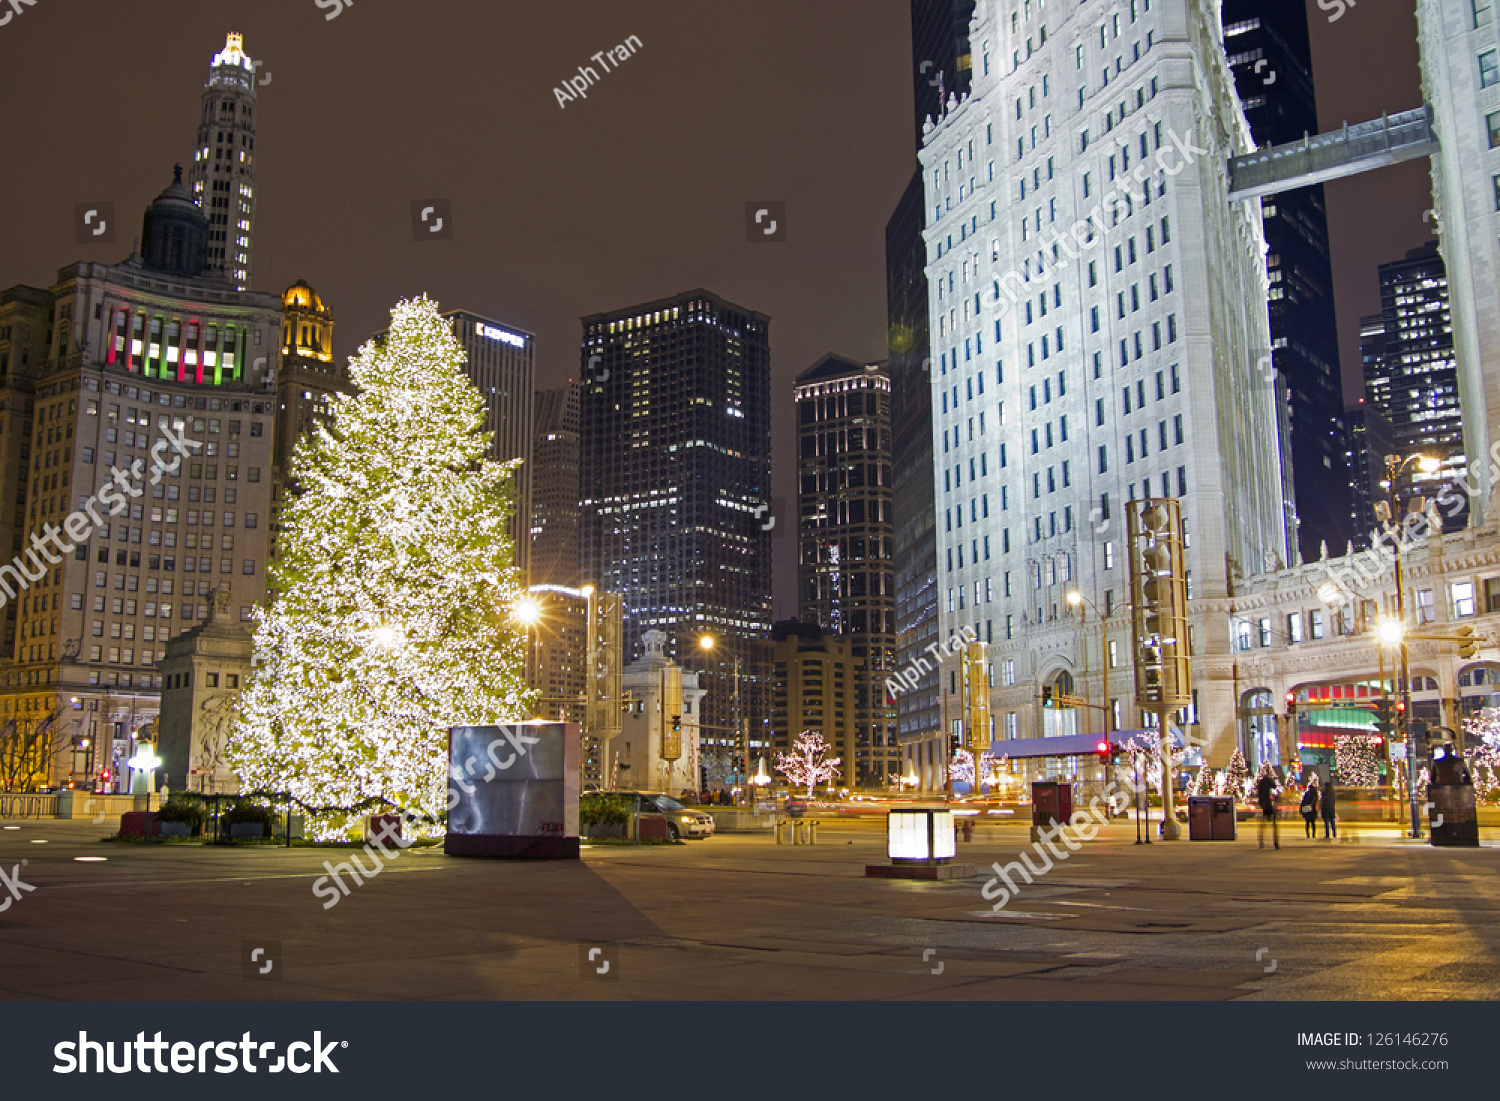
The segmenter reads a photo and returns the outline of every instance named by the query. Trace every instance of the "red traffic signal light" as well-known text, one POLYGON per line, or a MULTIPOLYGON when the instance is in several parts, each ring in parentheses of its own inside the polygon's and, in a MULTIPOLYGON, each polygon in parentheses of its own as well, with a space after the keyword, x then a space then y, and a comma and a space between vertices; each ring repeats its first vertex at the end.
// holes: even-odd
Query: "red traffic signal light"
POLYGON ((1101 755, 1108 756, 1110 752, 1110 747, 1107 740, 1102 740, 1096 744, 1096 751, 1101 755))

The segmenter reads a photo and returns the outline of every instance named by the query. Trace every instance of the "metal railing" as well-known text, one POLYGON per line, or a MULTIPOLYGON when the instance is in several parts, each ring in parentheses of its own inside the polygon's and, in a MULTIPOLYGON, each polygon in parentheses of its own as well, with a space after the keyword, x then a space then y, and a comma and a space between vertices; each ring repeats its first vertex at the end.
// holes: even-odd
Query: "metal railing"
POLYGON ((1433 129, 1431 108, 1423 107, 1351 126, 1294 142, 1265 148, 1229 160, 1231 202, 1243 201, 1336 179, 1434 154, 1439 142, 1433 129))

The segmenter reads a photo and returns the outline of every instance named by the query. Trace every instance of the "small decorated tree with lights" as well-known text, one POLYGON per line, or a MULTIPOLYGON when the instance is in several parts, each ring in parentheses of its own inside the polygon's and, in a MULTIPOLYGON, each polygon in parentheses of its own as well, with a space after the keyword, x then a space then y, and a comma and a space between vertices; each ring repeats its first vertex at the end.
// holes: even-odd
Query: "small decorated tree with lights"
POLYGON ((1222 794, 1241 799, 1245 797, 1246 782, 1249 778, 1248 763, 1242 750, 1237 747, 1231 757, 1223 778, 1222 794))
POLYGON ((971 791, 976 790, 973 755, 968 749, 959 748, 955 752, 950 765, 950 772, 955 783, 965 783, 970 785, 971 791))
POLYGON ((1485 708, 1465 720, 1465 729, 1468 763, 1478 799, 1487 803, 1500 800, 1500 708, 1485 708))
POLYGON ((305 808, 318 837, 345 836, 365 814, 405 808, 434 823, 448 805, 448 727, 516 722, 529 718, 534 693, 524 682, 525 639, 511 615, 523 592, 509 533, 515 465, 486 460, 485 401, 461 371, 465 354, 435 304, 424 297, 399 303, 384 343, 369 342, 349 364, 356 394, 335 397, 326 426, 315 428, 297 444, 271 578, 273 598, 257 619, 252 675, 226 753, 245 790, 267 793, 305 808))
POLYGON ((775 769, 787 777, 790 782, 798 786, 806 786, 808 798, 812 798, 814 787, 837 777, 842 773, 838 767, 841 758, 828 756, 829 748, 822 735, 815 731, 808 730, 799 735, 793 742, 790 753, 781 753, 776 756, 775 769))

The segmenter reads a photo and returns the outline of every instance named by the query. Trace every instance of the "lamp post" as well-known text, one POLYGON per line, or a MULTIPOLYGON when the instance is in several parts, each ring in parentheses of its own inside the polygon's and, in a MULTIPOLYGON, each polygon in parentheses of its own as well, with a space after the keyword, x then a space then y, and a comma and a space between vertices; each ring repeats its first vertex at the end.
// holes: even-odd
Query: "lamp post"
MULTIPOLYGON (((749 786, 749 756, 748 733, 743 726, 741 714, 739 685, 740 675, 740 657, 733 649, 726 646, 725 649, 733 661, 733 705, 735 734, 743 749, 744 770, 741 774, 740 797, 747 797, 749 786)), ((714 636, 706 634, 700 637, 699 643, 702 651, 711 652, 717 647, 717 641, 714 636)))
MULTIPOLYGON (((517 601, 512 610, 512 617, 526 628, 527 636, 526 677, 529 686, 540 687, 535 683, 540 679, 536 652, 536 627, 542 616, 542 609, 540 603, 529 595, 517 601)), ((540 718, 540 698, 538 698, 533 718, 540 718)))
MULTIPOLYGON (((1392 540, 1396 594, 1400 676, 1402 700, 1402 708, 1399 723, 1407 748, 1410 785, 1411 838, 1420 838, 1420 811, 1416 789, 1418 774, 1415 748, 1409 734, 1409 715, 1411 703, 1410 680, 1404 599, 1404 585, 1402 567, 1402 533, 1397 529, 1392 540)), ((1433 473, 1441 466, 1439 460, 1422 454, 1414 454, 1403 459, 1398 455, 1392 454, 1385 457, 1387 477, 1383 485, 1387 492, 1386 515, 1378 518, 1395 528, 1398 511, 1397 479, 1403 469, 1415 461, 1422 473, 1433 473)))

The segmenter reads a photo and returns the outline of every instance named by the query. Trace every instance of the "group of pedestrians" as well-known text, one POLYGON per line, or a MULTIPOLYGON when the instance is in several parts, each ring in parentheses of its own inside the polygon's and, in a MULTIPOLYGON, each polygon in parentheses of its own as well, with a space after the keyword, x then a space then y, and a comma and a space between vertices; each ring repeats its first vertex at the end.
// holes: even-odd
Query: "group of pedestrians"
MULTIPOLYGON (((1321 784, 1315 782, 1309 784, 1304 791, 1299 809, 1305 825, 1305 837, 1316 839, 1316 824, 1320 815, 1323 822, 1325 840, 1336 837, 1336 795, 1333 783, 1321 784)), ((1259 833, 1260 848, 1264 848, 1265 826, 1270 823, 1275 848, 1279 849, 1279 834, 1278 811, 1275 799, 1276 781, 1270 774, 1259 777, 1256 786, 1257 800, 1263 816, 1259 833)))

